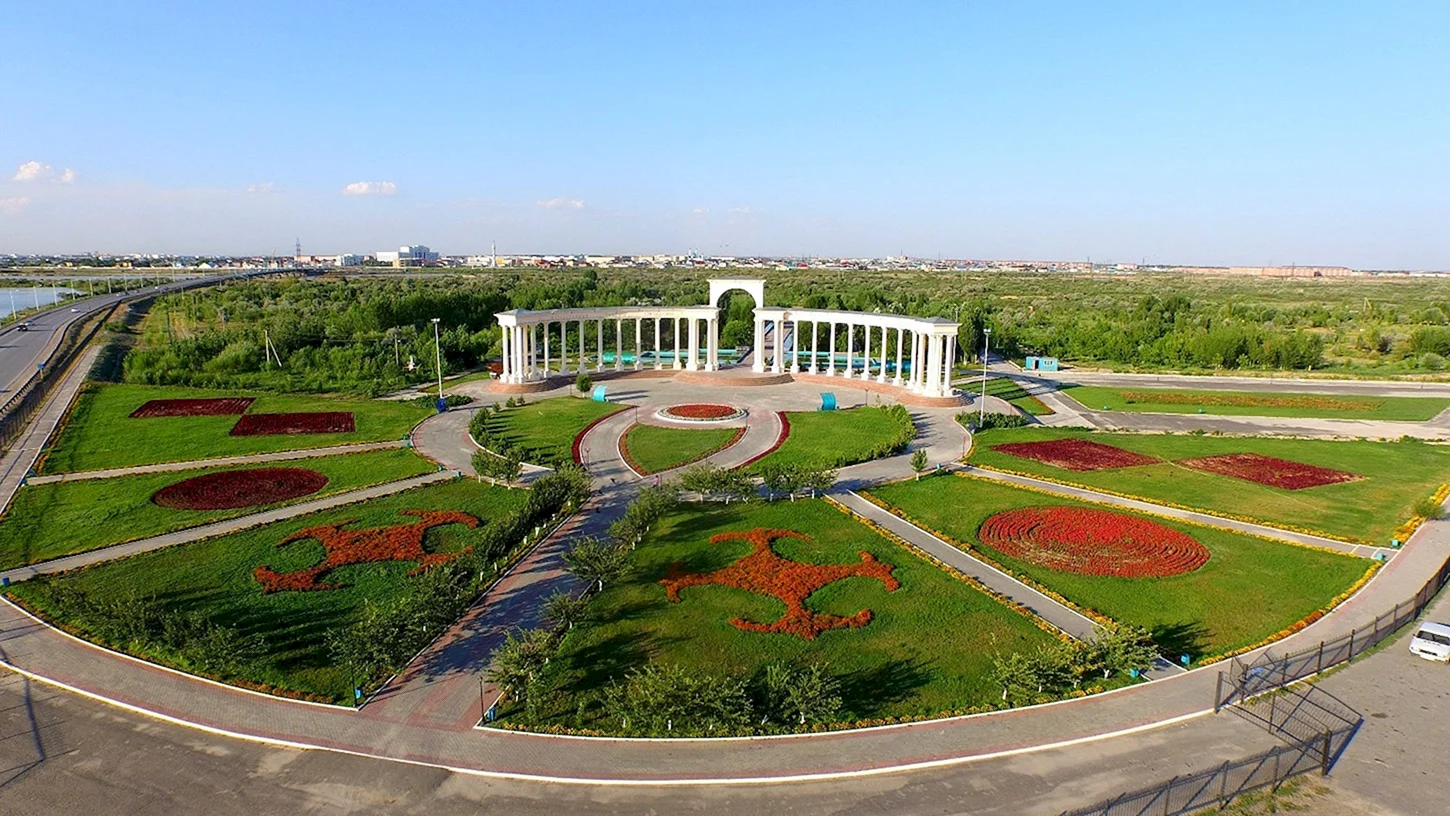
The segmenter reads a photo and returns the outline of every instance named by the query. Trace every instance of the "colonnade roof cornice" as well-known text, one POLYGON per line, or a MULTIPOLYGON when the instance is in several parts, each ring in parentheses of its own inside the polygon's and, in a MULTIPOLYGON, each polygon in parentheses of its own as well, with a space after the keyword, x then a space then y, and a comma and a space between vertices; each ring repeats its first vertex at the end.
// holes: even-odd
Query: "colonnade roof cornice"
POLYGON ((791 320, 864 324, 880 327, 944 334, 956 332, 960 324, 940 317, 918 317, 886 313, 798 308, 767 307, 754 310, 756 317, 771 320, 791 320))
POLYGON ((546 322, 589 320, 680 318, 715 319, 719 313, 716 308, 708 306, 619 306, 615 307, 587 307, 544 310, 527 310, 517 309, 494 314, 500 325, 511 326, 534 325, 546 322))

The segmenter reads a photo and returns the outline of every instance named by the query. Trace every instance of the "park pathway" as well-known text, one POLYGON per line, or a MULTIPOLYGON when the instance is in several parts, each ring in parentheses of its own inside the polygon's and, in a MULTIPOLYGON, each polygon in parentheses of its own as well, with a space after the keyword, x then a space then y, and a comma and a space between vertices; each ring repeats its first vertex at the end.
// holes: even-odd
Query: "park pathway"
POLYGON ((0 572, 0 578, 14 583, 45 574, 55 573, 231 533, 324 510, 390 495, 414 488, 455 478, 453 473, 439 471, 350 491, 257 513, 232 518, 182 530, 89 551, 0 572))
POLYGON ((99 345, 93 344, 77 358, 61 382, 52 393, 42 410, 32 418, 20 438, 0 455, 0 514, 6 510, 34 466, 47 441, 65 415, 101 350, 99 345))
POLYGON ((83 471, 28 477, 26 484, 30 485, 112 478, 129 475, 181 471, 204 468, 286 461, 400 448, 408 445, 403 439, 388 441, 359 443, 318 448, 274 452, 132 466, 99 470, 83 471))

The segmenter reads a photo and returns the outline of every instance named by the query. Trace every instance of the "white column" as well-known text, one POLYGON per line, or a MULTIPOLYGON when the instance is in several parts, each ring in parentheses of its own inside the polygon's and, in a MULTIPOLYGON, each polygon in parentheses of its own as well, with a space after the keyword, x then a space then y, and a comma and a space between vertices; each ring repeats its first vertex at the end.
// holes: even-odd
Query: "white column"
POLYGON ((549 328, 549 321, 545 321, 542 325, 543 351, 543 359, 544 377, 546 378, 551 375, 550 335, 549 328))
POLYGON ((517 379, 521 382, 525 381, 526 342, 524 332, 524 327, 519 326, 515 328, 515 353, 516 371, 517 379))
POLYGON ((620 371, 622 367, 622 320, 616 317, 616 356, 614 366, 614 371, 620 371))
POLYGON ((719 361, 719 318, 716 316, 708 320, 707 328, 708 332, 707 371, 718 371, 720 366, 719 361))
POLYGON ((661 340, 661 318, 655 317, 653 323, 654 335, 653 339, 654 345, 654 367, 656 371, 662 369, 662 364, 661 353, 662 349, 661 340))
POLYGON ((892 381, 893 385, 899 387, 903 384, 902 375, 902 363, 904 334, 904 330, 898 328, 897 336, 894 375, 892 381))
POLYGON ((836 323, 833 321, 829 321, 829 356, 827 372, 827 376, 836 376, 836 323))
POLYGON ((501 359, 502 371, 501 378, 504 383, 512 382, 511 375, 511 365, 509 347, 509 339, 511 332, 510 327, 504 326, 500 326, 501 359))
POLYGON ((946 337, 945 360, 944 359, 945 370, 945 377, 943 385, 943 395, 949 395, 952 390, 952 383, 954 372, 954 366, 956 346, 956 335, 954 334, 946 337))
POLYGON ((861 374, 862 380, 870 380, 871 335, 871 325, 868 323, 863 325, 863 368, 861 374))
POLYGON ((765 369, 764 366, 765 357, 764 338, 765 332, 763 319, 758 316, 754 317, 754 359, 752 365, 752 371, 758 373, 763 373, 765 369))
POLYGON ((688 356, 686 364, 686 369, 690 371, 698 371, 699 330, 699 319, 693 316, 688 319, 688 356))
POLYGON ((844 374, 848 378, 852 376, 854 371, 854 335, 855 323, 848 323, 848 331, 846 347, 846 358, 844 374))
POLYGON ((879 371, 877 378, 877 383, 885 383, 887 379, 887 373, 888 345, 889 329, 883 326, 881 330, 880 359, 879 371))
POLYGON ((578 372, 583 373, 587 371, 587 362, 585 334, 585 321, 581 319, 579 322, 578 333, 579 345, 578 372))
POLYGON ((800 369, 799 364, 799 357, 801 345, 800 330, 800 321, 796 320, 792 320, 792 334, 793 342, 791 352, 791 374, 799 373, 800 369))
POLYGON ((932 333, 928 338, 929 348, 927 366, 927 392, 929 396, 941 396, 942 362, 945 343, 943 337, 932 333))
POLYGON ((603 318, 597 319, 597 339, 598 361, 596 371, 601 372, 605 371, 605 366, 603 353, 605 348, 603 327, 605 322, 603 318))
POLYGON ((782 372, 784 345, 783 346, 784 332, 783 320, 777 318, 772 321, 774 342, 772 343, 773 351, 773 357, 771 369, 772 373, 778 374, 782 372))
POLYGON ((809 373, 814 374, 818 372, 818 321, 811 321, 811 336, 812 342, 811 347, 812 349, 809 373))
POLYGON ((534 371, 534 334, 532 325, 528 325, 523 328, 524 334, 524 365, 523 369, 524 379, 528 381, 533 379, 534 371))
POLYGON ((910 370, 908 378, 909 386, 909 390, 915 392, 919 392, 920 388, 919 382, 920 372, 919 357, 920 349, 920 332, 916 330, 912 330, 912 339, 910 357, 910 370))
POLYGON ((673 328, 672 369, 679 370, 683 367, 680 351, 680 318, 677 316, 670 318, 673 328))

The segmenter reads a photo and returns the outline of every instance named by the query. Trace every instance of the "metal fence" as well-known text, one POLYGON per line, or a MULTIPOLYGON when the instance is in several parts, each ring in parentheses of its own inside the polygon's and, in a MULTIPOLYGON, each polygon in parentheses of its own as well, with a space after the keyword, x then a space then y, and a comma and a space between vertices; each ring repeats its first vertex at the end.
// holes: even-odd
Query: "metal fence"
POLYGON ((1157 787, 1126 794, 1090 807, 1064 812, 1061 816, 1177 816, 1207 809, 1238 796, 1278 785, 1295 776, 1316 771, 1325 775, 1353 735, 1352 731, 1328 732, 1316 738, 1278 747, 1235 762, 1226 762, 1216 768, 1187 776, 1177 777, 1157 787))
POLYGON ((1267 651, 1248 665, 1234 657, 1227 674, 1220 672, 1214 709, 1246 700, 1345 662, 1374 647, 1420 615, 1450 578, 1450 560, 1446 561, 1416 594, 1375 619, 1372 625, 1354 630, 1338 638, 1321 642, 1316 646, 1277 658, 1267 651))
POLYGON ((116 307, 112 305, 108 310, 101 310, 96 315, 69 325, 37 375, 27 381, 0 409, 0 448, 7 448, 19 438, 32 416, 44 403, 50 392, 61 379, 78 352, 90 341, 116 307))

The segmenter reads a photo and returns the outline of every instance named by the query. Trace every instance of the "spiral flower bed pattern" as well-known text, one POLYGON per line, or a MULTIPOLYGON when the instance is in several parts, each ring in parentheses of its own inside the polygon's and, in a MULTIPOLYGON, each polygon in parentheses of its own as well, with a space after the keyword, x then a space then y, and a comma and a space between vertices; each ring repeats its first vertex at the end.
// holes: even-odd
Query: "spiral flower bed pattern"
POLYGON ((316 493, 328 483, 328 477, 316 471, 299 468, 262 468, 258 469, 225 471, 192 477, 165 487, 153 494, 152 501, 159 506, 174 509, 197 510, 220 510, 272 504, 316 493))
POLYGON ((1060 507, 1031 507, 1003 512, 989 518, 979 527, 978 536, 983 544, 1008 556, 1057 571, 1085 575, 1133 578, 1164 577, 1195 571, 1209 560, 1210 552, 1191 536, 1148 519, 1099 509, 1060 507))
POLYGON ((308 412, 304 413, 244 414, 230 431, 230 436, 243 436, 341 433, 350 433, 356 429, 352 412, 308 412))
POLYGON ((1112 446, 1087 440, 1069 438, 1020 443, 1009 443, 993 446, 992 450, 1062 468, 1079 472, 1137 466, 1157 463, 1159 459, 1112 446))
POLYGON ((1201 471, 1253 482, 1263 485, 1289 490, 1297 490, 1356 480, 1361 477, 1354 474, 1327 468, 1251 453, 1239 453, 1192 459, 1178 460, 1178 464, 1201 471))
POLYGON ((130 414, 130 418, 154 418, 196 416, 239 415, 244 413, 255 399, 247 397, 231 398, 163 399, 149 400, 130 414))
POLYGON ((733 420, 744 416, 746 412, 742 409, 727 405, 711 404, 686 404, 666 407, 658 410, 655 414, 660 418, 680 421, 701 422, 717 422, 733 420))
POLYGON ((843 578, 858 576, 875 578, 881 581, 887 591, 894 591, 900 585, 892 573, 895 567, 878 561, 868 552, 859 552, 860 562, 852 564, 808 564, 786 559, 775 552, 771 545, 774 540, 784 538, 811 539, 803 534, 786 530, 757 528, 747 532, 718 533, 710 539, 711 545, 730 540, 744 540, 753 545, 753 552, 722 569, 707 573, 682 573, 676 563, 661 582, 671 603, 680 603, 679 590, 690 586, 717 585, 732 587, 777 598, 786 605, 786 613, 779 619, 766 625, 738 618, 731 619, 730 624, 741 631, 791 634, 806 640, 813 640, 824 630, 864 627, 872 620, 873 612, 865 608, 851 618, 815 612, 804 607, 804 601, 818 589, 843 578))
POLYGON ((338 568, 361 563, 393 561, 417 561, 419 566, 407 574, 416 575, 434 566, 448 562, 467 552, 469 548, 453 553, 427 553, 422 545, 428 529, 449 524, 460 524, 476 529, 480 521, 471 515, 455 511, 401 510, 398 514, 418 516, 419 520, 415 523, 357 530, 342 530, 350 521, 305 528, 288 536, 278 543, 279 548, 296 541, 315 539, 322 543, 325 553, 323 561, 311 567, 281 574, 264 565, 254 569, 254 577, 262 586, 263 594, 281 591, 311 591, 337 589, 342 585, 320 583, 319 578, 338 568))

